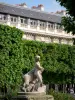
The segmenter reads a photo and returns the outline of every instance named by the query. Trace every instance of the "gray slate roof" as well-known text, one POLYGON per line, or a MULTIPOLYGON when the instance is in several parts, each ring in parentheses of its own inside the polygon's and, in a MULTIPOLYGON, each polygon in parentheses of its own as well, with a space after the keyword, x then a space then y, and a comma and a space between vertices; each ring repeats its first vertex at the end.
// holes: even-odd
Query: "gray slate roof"
POLYGON ((3 13, 15 15, 25 17, 36 19, 50 22, 57 23, 61 23, 61 16, 56 15, 52 14, 42 11, 35 10, 27 8, 16 6, 2 3, 0 3, 0 13, 3 13))

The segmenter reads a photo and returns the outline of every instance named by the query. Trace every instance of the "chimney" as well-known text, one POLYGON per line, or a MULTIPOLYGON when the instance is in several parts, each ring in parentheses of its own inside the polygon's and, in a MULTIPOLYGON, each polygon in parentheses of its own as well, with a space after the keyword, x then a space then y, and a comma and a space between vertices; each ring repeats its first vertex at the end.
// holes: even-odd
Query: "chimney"
POLYGON ((39 11, 44 11, 44 6, 41 4, 39 5, 36 7, 37 6, 32 6, 32 9, 41 10, 39 11))
POLYGON ((58 11, 55 13, 63 16, 66 16, 66 11, 64 10, 60 10, 62 11, 58 11))
POLYGON ((26 8, 27 8, 27 7, 26 3, 22 3, 18 5, 26 8))
POLYGON ((37 8, 38 10, 43 11, 44 11, 44 6, 41 4, 39 4, 37 8))
POLYGON ((36 6, 32 6, 32 9, 37 9, 37 7, 36 6))

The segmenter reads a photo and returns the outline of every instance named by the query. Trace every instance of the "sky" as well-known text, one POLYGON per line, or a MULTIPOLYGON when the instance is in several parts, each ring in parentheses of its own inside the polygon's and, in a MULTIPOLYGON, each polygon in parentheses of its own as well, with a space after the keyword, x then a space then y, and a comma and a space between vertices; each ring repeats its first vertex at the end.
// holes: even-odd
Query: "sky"
POLYGON ((45 11, 50 12, 54 12, 62 10, 65 10, 65 8, 61 7, 59 3, 57 2, 55 1, 57 0, 0 0, 0 2, 3 2, 9 4, 15 4, 26 3, 29 8, 31 8, 33 6, 38 6, 38 4, 43 4, 44 6, 45 11))

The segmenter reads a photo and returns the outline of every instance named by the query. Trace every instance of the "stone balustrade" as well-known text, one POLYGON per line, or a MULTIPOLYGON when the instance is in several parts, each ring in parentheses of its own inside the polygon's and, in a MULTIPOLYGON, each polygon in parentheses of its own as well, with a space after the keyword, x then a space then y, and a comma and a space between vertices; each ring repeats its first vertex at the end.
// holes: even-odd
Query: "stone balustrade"
POLYGON ((64 32, 63 28, 60 28, 62 27, 58 24, 49 22, 45 22, 40 20, 37 20, 29 18, 23 18, 19 16, 7 15, 0 14, 0 24, 3 24, 18 28, 24 31, 25 33, 23 37, 23 39, 34 40, 45 42, 50 43, 50 42, 57 43, 66 44, 73 45, 73 38, 72 40, 73 36, 70 34, 72 33, 68 34, 65 32, 64 32))

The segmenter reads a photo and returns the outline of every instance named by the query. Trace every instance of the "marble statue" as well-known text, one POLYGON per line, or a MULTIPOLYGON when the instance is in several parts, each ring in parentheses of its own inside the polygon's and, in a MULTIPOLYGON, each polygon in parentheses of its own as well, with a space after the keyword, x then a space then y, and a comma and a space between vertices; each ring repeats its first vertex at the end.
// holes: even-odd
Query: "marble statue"
POLYGON ((42 71, 43 73, 44 69, 40 64, 40 56, 37 55, 35 58, 35 64, 33 69, 27 73, 25 74, 23 78, 24 78, 24 84, 22 88, 23 91, 25 92, 29 92, 38 91, 38 88, 43 86, 42 75, 42 71))

